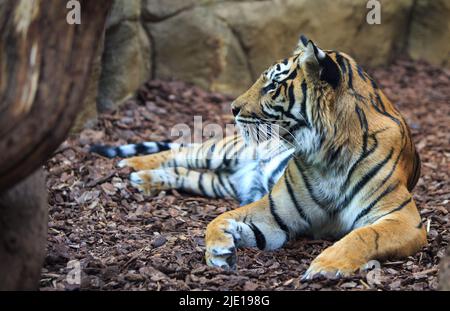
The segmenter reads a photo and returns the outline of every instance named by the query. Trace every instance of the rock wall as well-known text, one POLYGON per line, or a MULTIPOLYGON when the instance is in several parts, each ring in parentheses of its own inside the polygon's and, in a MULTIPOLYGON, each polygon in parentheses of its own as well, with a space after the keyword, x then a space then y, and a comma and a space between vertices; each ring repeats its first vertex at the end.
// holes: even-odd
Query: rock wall
POLYGON ((337 49, 348 53, 363 65, 372 66, 388 64, 395 55, 405 51, 415 58, 423 58, 434 64, 450 66, 450 2, 446 0, 381 0, 381 24, 369 25, 366 21, 368 0, 171 0, 115 0, 107 25, 97 101, 97 107, 100 112, 115 107, 135 91, 141 84, 150 78, 166 79, 173 78, 191 82, 209 90, 221 92, 235 96, 246 90, 262 71, 276 59, 289 55, 302 32, 326 49, 337 49))
POLYGON ((411 26, 409 38, 408 51, 412 58, 417 59, 424 59, 435 65, 441 65, 450 68, 450 0, 416 0, 411 21, 411 26))

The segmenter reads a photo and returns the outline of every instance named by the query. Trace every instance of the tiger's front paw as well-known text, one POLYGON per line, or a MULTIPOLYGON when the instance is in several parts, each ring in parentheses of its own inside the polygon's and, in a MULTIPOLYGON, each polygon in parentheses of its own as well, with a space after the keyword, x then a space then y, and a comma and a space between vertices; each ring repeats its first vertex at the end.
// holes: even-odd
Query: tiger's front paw
POLYGON ((330 279, 337 279, 341 277, 346 277, 350 276, 356 272, 362 267, 366 264, 366 260, 362 259, 357 255, 353 256, 345 255, 342 254, 333 247, 329 247, 313 260, 310 266, 306 272, 302 277, 302 280, 312 280, 316 278, 322 277, 330 279))
POLYGON ((217 219, 208 225, 205 238, 206 244, 206 251, 205 256, 206 262, 209 266, 220 267, 226 269, 236 269, 237 253, 236 249, 241 239, 236 221, 228 219, 222 220, 217 219))

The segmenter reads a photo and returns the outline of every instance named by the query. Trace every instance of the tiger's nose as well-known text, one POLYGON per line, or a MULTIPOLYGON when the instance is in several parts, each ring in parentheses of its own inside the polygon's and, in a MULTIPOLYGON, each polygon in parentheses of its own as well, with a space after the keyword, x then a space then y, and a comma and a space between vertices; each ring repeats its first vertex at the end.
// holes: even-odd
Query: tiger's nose
POLYGON ((235 117, 239 114, 240 110, 240 108, 238 107, 232 107, 232 112, 235 117))

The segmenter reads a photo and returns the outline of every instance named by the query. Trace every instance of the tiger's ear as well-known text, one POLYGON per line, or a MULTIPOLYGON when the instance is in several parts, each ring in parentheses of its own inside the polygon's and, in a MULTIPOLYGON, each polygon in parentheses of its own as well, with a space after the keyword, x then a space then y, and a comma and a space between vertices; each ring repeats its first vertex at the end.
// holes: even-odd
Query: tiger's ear
POLYGON ((298 54, 305 49, 309 40, 305 35, 301 34, 298 41, 296 48, 294 50, 293 55, 298 54))
POLYGON ((338 67, 336 63, 331 59, 329 55, 319 48, 310 40, 309 40, 306 45, 300 60, 301 65, 303 66, 306 73, 310 78, 314 79, 318 79, 326 82, 330 84, 333 88, 337 87, 340 81, 340 72, 338 67))

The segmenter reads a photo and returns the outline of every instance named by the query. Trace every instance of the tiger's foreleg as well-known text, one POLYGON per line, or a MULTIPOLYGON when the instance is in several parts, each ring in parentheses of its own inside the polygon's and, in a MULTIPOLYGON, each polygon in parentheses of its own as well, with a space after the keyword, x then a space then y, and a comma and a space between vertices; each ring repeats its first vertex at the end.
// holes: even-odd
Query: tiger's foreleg
POLYGON ((268 196, 265 196, 260 200, 236 209, 225 213, 217 217, 207 226, 205 239, 206 243, 206 252, 205 257, 207 265, 228 268, 234 268, 236 264, 236 249, 240 247, 257 247, 260 249, 271 250, 279 248, 289 239, 288 235, 279 225, 271 212, 268 196))
POLYGON ((146 194, 152 194, 156 191, 175 189, 194 194, 215 198, 233 198, 238 199, 237 191, 229 179, 229 174, 224 172, 200 172, 180 167, 168 167, 152 170, 142 170, 131 174, 130 178, 132 185, 146 194))
POLYGON ((374 222, 368 225, 353 230, 337 242, 323 251, 318 257, 314 259, 306 273, 304 274, 303 279, 312 279, 320 275, 330 278, 349 275, 364 267, 367 262, 373 259, 395 258, 396 257, 403 258, 415 253, 423 246, 427 243, 426 236, 426 231, 422 225, 419 214, 414 202, 409 194, 396 204, 392 204, 377 213, 374 217, 374 222))
POLYGON ((310 230, 311 223, 309 218, 298 203, 298 197, 292 190, 292 176, 288 168, 282 178, 278 181, 270 192, 261 199, 249 204, 220 215, 207 226, 205 239, 206 245, 206 252, 205 256, 207 264, 211 266, 228 267, 234 267, 236 262, 236 248, 241 247, 257 247, 262 250, 273 250, 282 247, 287 241, 301 233, 310 230))

